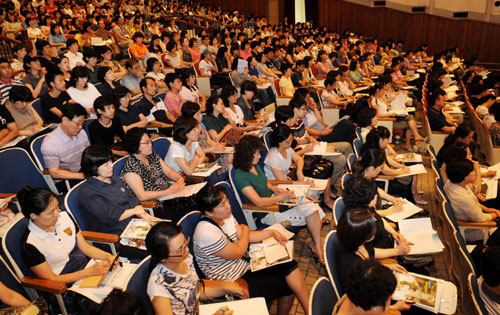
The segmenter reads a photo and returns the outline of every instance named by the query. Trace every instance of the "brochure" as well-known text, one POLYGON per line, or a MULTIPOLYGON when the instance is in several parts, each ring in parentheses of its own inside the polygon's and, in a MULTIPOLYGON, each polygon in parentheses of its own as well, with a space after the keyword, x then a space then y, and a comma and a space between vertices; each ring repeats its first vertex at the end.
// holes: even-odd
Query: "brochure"
POLYGON ((432 227, 430 218, 418 218, 414 219, 398 220, 399 231, 407 240, 413 244, 408 255, 430 254, 440 252, 444 249, 444 247, 437 232, 432 227))
POLYGON ((201 164, 196 168, 194 173, 192 173, 192 176, 206 177, 211 175, 211 174, 222 167, 215 162, 206 162, 201 164))
POLYGON ((440 303, 443 286, 443 280, 412 273, 405 274, 399 273, 395 273, 397 280, 397 286, 392 298, 396 300, 404 300, 408 302, 415 303, 414 306, 436 313, 439 312, 440 303))

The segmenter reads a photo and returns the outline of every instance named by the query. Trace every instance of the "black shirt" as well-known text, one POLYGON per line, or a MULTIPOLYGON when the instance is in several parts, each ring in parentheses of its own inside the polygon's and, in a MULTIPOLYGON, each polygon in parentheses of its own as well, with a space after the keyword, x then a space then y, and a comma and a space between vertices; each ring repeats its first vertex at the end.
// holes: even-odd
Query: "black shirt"
POLYGON ((8 110, 5 106, 0 106, 0 130, 2 130, 8 127, 8 124, 11 123, 15 122, 12 116, 8 110))
POLYGON ((65 106, 71 98, 67 92, 63 91, 57 98, 53 98, 49 93, 44 94, 41 98, 40 102, 41 102, 42 113, 46 122, 51 123, 61 123, 61 118, 51 112, 50 109, 54 107, 58 109, 62 112, 65 106))
POLYGON ((438 110, 433 107, 430 107, 427 114, 428 116, 430 127, 432 131, 442 131, 442 128, 448 126, 452 126, 446 120, 446 118, 442 112, 438 110))
POLYGON ((122 139, 124 135, 123 129, 119 121, 116 118, 112 120, 112 125, 107 128, 102 125, 97 119, 90 124, 88 128, 89 132, 89 136, 91 144, 100 144, 109 147, 113 145, 115 141, 113 140, 116 135, 122 139))
MULTIPOLYGON (((107 83, 105 82, 101 82, 103 83, 97 84, 95 86, 102 96, 106 96, 113 97, 113 93, 112 95, 114 89, 107 83)), ((121 85, 116 81, 112 83, 115 85, 115 89, 121 85)))
POLYGON ((48 73, 49 72, 55 72, 60 71, 57 65, 51 60, 41 57, 40 59, 41 67, 45 67, 48 73))
POLYGON ((203 117, 203 122, 206 127, 207 131, 211 130, 215 130, 217 133, 221 132, 224 128, 225 126, 229 124, 229 121, 221 114, 220 113, 218 117, 216 117, 212 114, 208 114, 203 117))
MULTIPOLYGON (((329 259, 337 259, 338 269, 342 286, 345 284, 346 276, 350 268, 355 264, 363 260, 362 258, 355 253, 346 251, 340 244, 338 257, 329 257, 329 259)), ((374 259, 374 249, 365 246, 368 253, 370 259, 374 259)))
POLYGON ((160 99, 155 97, 153 100, 154 103, 152 103, 143 96, 143 97, 132 105, 141 113, 146 117, 147 117, 152 113, 156 121, 157 121, 169 124, 173 124, 173 123, 167 116, 166 110, 162 109, 158 109, 155 104, 160 101, 160 99))
POLYGON ((128 106, 126 111, 121 110, 123 109, 118 108, 116 109, 115 114, 115 119, 116 119, 120 122, 122 126, 128 126, 132 124, 136 123, 140 121, 140 117, 139 116, 140 112, 133 106, 128 106))

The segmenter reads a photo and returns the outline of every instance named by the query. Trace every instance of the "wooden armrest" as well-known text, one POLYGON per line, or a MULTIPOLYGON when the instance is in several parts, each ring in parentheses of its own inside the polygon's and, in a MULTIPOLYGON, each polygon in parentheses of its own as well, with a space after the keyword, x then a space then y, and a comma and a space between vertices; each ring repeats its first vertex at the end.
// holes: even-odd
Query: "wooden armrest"
POLYGON ((57 281, 36 278, 30 277, 23 277, 21 280, 21 284, 24 286, 53 294, 61 294, 65 292, 67 288, 65 284, 61 282, 57 281))
POLYGON ((97 232, 89 231, 81 231, 83 237, 87 240, 100 242, 109 243, 115 243, 119 241, 119 236, 115 234, 97 232))
POLYGON ((147 200, 145 201, 141 201, 141 205, 145 208, 156 208, 158 204, 158 202, 156 201, 151 200, 147 200))
POLYGON ((498 149, 500 149, 500 146, 498 145, 493 145, 493 148, 498 149))
POLYGON ((147 128, 163 128, 163 126, 159 124, 155 123, 151 123, 151 122, 147 124, 146 127, 147 128))
POLYGON ((208 75, 197 75, 197 78, 210 78, 210 76, 208 75))
POLYGON ((343 107, 332 104, 329 104, 331 105, 323 106, 322 110, 323 109, 340 109, 343 107))
POLYGON ((442 131, 431 131, 432 134, 448 134, 442 131))
POLYGON ((255 205, 251 204, 243 204, 242 207, 243 209, 250 210, 257 210, 273 212, 279 212, 279 207, 278 205, 274 205, 263 207, 259 207, 255 205))
POLYGON ((497 226, 496 222, 492 221, 476 222, 469 221, 465 221, 457 220, 457 224, 460 226, 466 227, 483 228, 492 228, 497 227, 497 226))
POLYGON ((277 96, 277 98, 284 98, 291 99, 294 97, 288 96, 280 95, 282 96, 277 96))
POLYGON ((393 176, 379 174, 376 179, 389 180, 393 180, 396 178, 393 176))
POLYGON ((376 259, 379 263, 384 264, 396 264, 398 263, 396 259, 390 258, 386 258, 382 259, 376 259))
POLYGON ((378 121, 396 121, 396 118, 388 117, 380 117, 379 116, 378 121))
POLYGON ((16 194, 14 193, 0 193, 0 198, 4 199, 5 198, 9 198, 13 196, 14 196, 12 200, 17 200, 16 194))
POLYGON ((274 186, 282 184, 293 184, 293 181, 291 180, 268 180, 270 184, 274 186))
POLYGON ((48 127, 52 125, 52 123, 48 123, 48 124, 45 123, 41 126, 44 127, 48 127))
POLYGON ((256 120, 245 120, 245 123, 250 124, 256 124, 259 122, 256 120))
POLYGON ((189 180, 194 182, 196 183, 200 183, 205 181, 205 179, 204 177, 189 175, 187 175, 183 173, 181 173, 181 176, 183 176, 185 180, 189 180))

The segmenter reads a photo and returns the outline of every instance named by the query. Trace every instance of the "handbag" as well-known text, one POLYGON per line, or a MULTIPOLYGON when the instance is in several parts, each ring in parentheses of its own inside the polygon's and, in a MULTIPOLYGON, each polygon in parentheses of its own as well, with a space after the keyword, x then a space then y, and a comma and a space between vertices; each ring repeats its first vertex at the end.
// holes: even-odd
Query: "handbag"
POLYGON ((334 166, 332 162, 326 159, 324 159, 320 156, 305 156, 304 161, 303 174, 308 177, 319 179, 326 179, 330 178, 334 170, 334 166))
POLYGON ((238 142, 242 136, 242 132, 235 129, 232 129, 228 131, 221 140, 224 142, 226 142, 227 145, 232 146, 234 147, 238 142))

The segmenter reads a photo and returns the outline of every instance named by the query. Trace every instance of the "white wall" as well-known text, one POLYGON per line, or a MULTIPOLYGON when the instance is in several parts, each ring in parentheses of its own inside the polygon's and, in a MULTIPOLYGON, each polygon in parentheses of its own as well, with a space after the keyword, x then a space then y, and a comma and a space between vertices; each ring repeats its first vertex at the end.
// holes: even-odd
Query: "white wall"
POLYGON ((305 2, 305 0, 295 0, 295 23, 305 23, 306 21, 305 2))
POLYGON ((469 12, 486 13, 486 8, 487 0, 435 0, 434 3, 435 8, 441 9, 448 10, 452 12, 469 12))

